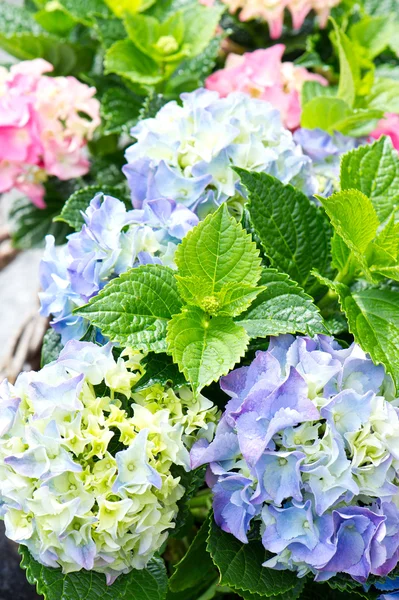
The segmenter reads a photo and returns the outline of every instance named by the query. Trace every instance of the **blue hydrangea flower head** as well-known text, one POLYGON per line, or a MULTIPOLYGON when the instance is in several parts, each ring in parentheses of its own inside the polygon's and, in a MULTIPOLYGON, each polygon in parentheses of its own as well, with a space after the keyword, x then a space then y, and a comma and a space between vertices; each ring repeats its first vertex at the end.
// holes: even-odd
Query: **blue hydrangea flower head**
POLYGON ((66 246, 55 248, 53 236, 47 236, 45 253, 40 266, 40 279, 42 291, 39 295, 41 302, 41 315, 52 316, 51 326, 61 335, 63 344, 72 339, 81 339, 88 327, 88 321, 73 314, 74 309, 86 303, 102 289, 108 281, 135 266, 155 262, 172 265, 175 248, 187 232, 198 223, 198 218, 190 209, 171 200, 164 198, 144 202, 140 209, 128 210, 123 202, 111 196, 96 194, 86 211, 82 214, 84 222, 81 230, 68 236, 68 241, 66 246))
POLYGON ((131 190, 133 205, 139 209, 145 201, 163 198, 171 198, 189 208, 202 217, 225 201, 243 203, 244 190, 240 185, 238 175, 230 168, 235 166, 255 171, 264 171, 277 177, 284 183, 292 183, 310 195, 315 191, 315 183, 311 174, 311 160, 303 154, 299 145, 295 143, 291 133, 282 126, 279 112, 269 104, 240 93, 233 93, 222 99, 217 93, 202 88, 191 93, 181 94, 181 105, 174 101, 165 105, 154 118, 142 120, 130 132, 137 141, 126 150, 127 165, 123 168, 131 190))
POLYGON ((235 370, 221 380, 221 387, 230 397, 213 441, 199 440, 191 450, 191 467, 208 464, 207 482, 213 488, 215 520, 220 527, 245 543, 252 522, 260 520, 263 546, 274 555, 264 564, 270 568, 295 570, 300 577, 310 572, 321 582, 339 573, 345 573, 363 584, 371 573, 380 577, 388 574, 399 562, 399 511, 398 504, 399 411, 392 393, 392 383, 381 365, 375 365, 356 343, 345 349, 332 338, 320 335, 313 338, 282 335, 271 339, 268 350, 258 353, 251 364, 235 370))
POLYGON ((335 191, 339 190, 340 162, 342 155, 367 142, 365 138, 357 138, 343 135, 339 132, 335 132, 331 135, 325 131, 318 129, 313 129, 299 128, 293 134, 294 140, 301 146, 303 153, 312 160, 312 169, 317 179, 319 192, 325 196, 329 195, 335 191))

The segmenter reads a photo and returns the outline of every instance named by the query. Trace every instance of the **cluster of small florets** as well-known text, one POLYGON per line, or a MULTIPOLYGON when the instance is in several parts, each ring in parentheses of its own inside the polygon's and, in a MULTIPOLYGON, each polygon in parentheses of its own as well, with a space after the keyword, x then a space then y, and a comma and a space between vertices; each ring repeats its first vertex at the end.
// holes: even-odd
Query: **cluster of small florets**
POLYGON ((211 402, 202 396, 195 398, 186 387, 176 392, 157 384, 137 393, 131 391, 144 372, 141 354, 129 351, 127 360, 113 358, 111 344, 101 347, 91 343, 71 341, 65 347, 57 360, 39 371, 21 374, 13 387, 5 380, 0 387, 0 515, 5 521, 6 535, 15 542, 25 545, 36 560, 49 567, 62 567, 64 573, 86 569, 104 573, 110 585, 119 574, 144 567, 168 536, 178 510, 176 502, 183 496, 184 489, 170 471, 173 464, 189 469, 189 447, 201 435, 212 437, 217 413, 211 402))
POLYGON ((99 114, 99 103, 93 96, 97 90, 80 82, 73 77, 50 77, 43 74, 53 70, 53 65, 41 59, 17 63, 8 70, 0 67, 0 193, 9 191, 14 188, 26 195, 39 207, 44 207, 44 189, 43 184, 50 175, 65 180, 81 176, 88 172, 89 168, 87 148, 87 140, 91 138, 100 121, 99 114))
POLYGON ((64 246, 55 248, 53 236, 47 236, 45 253, 40 266, 41 294, 41 314, 53 317, 52 326, 62 337, 63 344, 70 339, 80 339, 87 331, 88 321, 73 314, 74 309, 86 303, 101 290, 109 280, 138 265, 157 262, 172 265, 176 246, 188 231, 198 223, 198 217, 189 209, 170 200, 160 199, 143 203, 142 209, 128 210, 123 202, 114 197, 97 194, 83 215, 84 223, 81 230, 68 236, 68 243, 64 246))
MULTIPOLYGON (((302 26, 307 15, 313 10, 317 15, 320 27, 324 28, 327 22, 331 9, 339 4, 342 0, 221 0, 228 6, 231 13, 239 12, 239 19, 242 21, 247 21, 255 19, 262 19, 268 23, 270 30, 270 35, 272 39, 279 38, 282 33, 284 18, 284 12, 286 9, 291 13, 293 29, 298 29, 302 26)), ((208 5, 213 5, 215 0, 200 0, 201 3, 208 5)))
POLYGON ((231 208, 240 211, 244 202, 244 191, 234 170, 234 166, 258 172, 263 171, 275 176, 284 183, 291 183, 311 195, 315 190, 310 170, 311 162, 294 142, 291 133, 283 128, 279 112, 268 103, 238 92, 230 94, 227 98, 220 98, 218 93, 202 89, 181 96, 182 106, 173 101, 167 104, 159 111, 155 118, 145 119, 131 130, 131 134, 138 141, 126 150, 127 165, 123 168, 131 190, 133 205, 140 209, 145 201, 163 198, 171 198, 189 208, 202 218, 223 202, 228 201, 231 208))
POLYGON ((331 338, 320 335, 314 339, 284 335, 271 340, 268 352, 259 352, 250 366, 237 369, 221 380, 221 388, 231 397, 212 442, 200 439, 191 450, 192 467, 209 463, 207 480, 213 489, 215 519, 220 527, 245 543, 252 522, 260 519, 263 546, 273 554, 264 564, 270 568, 295 570, 300 577, 311 571, 320 582, 342 571, 363 584, 371 573, 383 577, 395 567, 399 559, 399 510, 398 506, 399 452, 399 413, 392 395, 392 385, 382 366, 376 366, 356 343, 345 349, 331 338))
POLYGON ((324 86, 328 85, 327 79, 319 75, 309 72, 306 68, 295 65, 291 62, 281 62, 286 47, 282 44, 277 44, 269 48, 256 50, 242 55, 230 53, 227 58, 224 69, 219 70, 209 76, 206 81, 207 89, 217 91, 222 98, 235 91, 244 92, 255 98, 270 102, 280 113, 284 126, 292 130, 296 129, 300 125, 301 107, 300 94, 305 81, 315 81, 324 86))

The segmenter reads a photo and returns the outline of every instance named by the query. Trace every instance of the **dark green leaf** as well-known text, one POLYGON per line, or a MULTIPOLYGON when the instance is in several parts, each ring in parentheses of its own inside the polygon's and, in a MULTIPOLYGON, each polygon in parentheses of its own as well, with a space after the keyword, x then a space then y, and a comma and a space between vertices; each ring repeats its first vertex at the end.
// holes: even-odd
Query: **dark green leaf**
POLYGON ((20 552, 22 556, 21 567, 26 570, 26 576, 30 584, 36 585, 38 593, 44 596, 45 600, 164 600, 167 590, 167 576, 163 561, 159 558, 152 559, 146 569, 132 571, 127 575, 120 575, 112 586, 107 586, 105 576, 99 573, 84 571, 63 575, 60 569, 48 568, 35 561, 25 547, 20 546, 20 552))
POLYGON ((173 362, 170 356, 163 354, 155 354, 151 353, 145 357, 141 363, 145 370, 144 374, 134 386, 132 390, 134 393, 142 390, 157 383, 164 385, 172 383, 174 388, 176 388, 187 383, 182 373, 180 373, 177 367, 173 362))
POLYGON ((131 128, 136 124, 143 104, 143 98, 126 89, 118 88, 109 88, 102 97, 101 106, 102 130, 105 135, 114 134, 129 133, 131 128))
POLYGON ((262 596, 274 597, 292 590, 297 584, 297 575, 290 571, 279 571, 261 566, 268 557, 260 541, 254 541, 244 544, 231 535, 221 530, 212 519, 207 546, 214 562, 221 574, 221 583, 228 586, 262 596))
MULTIPOLYGON (((110 195, 118 198, 124 200, 121 196, 121 188, 110 186, 102 185, 100 186, 89 186, 76 191, 68 199, 62 209, 61 213, 56 217, 55 221, 63 222, 68 224, 76 230, 80 230, 84 222, 82 214, 88 207, 91 201, 97 193, 102 193, 106 195, 110 195)), ((131 208, 131 204, 130 200, 126 199, 127 208, 131 208)))
POLYGON ((59 354, 63 347, 61 340, 61 336, 57 333, 51 328, 49 328, 44 335, 41 352, 41 368, 58 358, 59 354))
POLYGON ((384 137, 370 145, 364 145, 344 155, 341 162, 341 190, 355 188, 370 198, 381 223, 385 220, 399 203, 399 157, 391 142, 388 138, 384 137))
POLYGON ((322 273, 328 271, 330 258, 330 228, 326 218, 319 208, 302 193, 289 185, 285 185, 275 178, 264 173, 257 173, 236 169, 249 193, 249 210, 254 227, 262 243, 265 252, 274 267, 289 274, 289 276, 310 292, 317 285, 310 271, 315 268, 322 273))
POLYGON ((271 269, 264 269, 259 284, 266 287, 258 296, 247 311, 239 317, 238 323, 244 327, 251 338, 298 332, 310 335, 326 332, 321 315, 312 298, 305 293, 303 289, 294 282, 285 274, 271 269))
POLYGON ((12 229, 12 241, 14 246, 19 249, 26 249, 43 246, 45 236, 49 234, 54 235, 57 244, 65 243, 66 237, 71 231, 70 227, 66 224, 53 222, 53 220, 60 212, 62 208, 65 196, 62 194, 68 195, 71 186, 55 180, 49 180, 46 185, 46 194, 45 196, 46 208, 42 209, 37 208, 30 200, 24 198, 14 202, 9 216, 12 229))
POLYGON ((207 539, 210 525, 208 517, 202 525, 184 557, 176 566, 172 576, 169 581, 170 588, 174 591, 181 591, 196 586, 202 586, 205 580, 209 580, 209 584, 215 579, 216 575, 215 567, 211 558, 207 550, 207 539))

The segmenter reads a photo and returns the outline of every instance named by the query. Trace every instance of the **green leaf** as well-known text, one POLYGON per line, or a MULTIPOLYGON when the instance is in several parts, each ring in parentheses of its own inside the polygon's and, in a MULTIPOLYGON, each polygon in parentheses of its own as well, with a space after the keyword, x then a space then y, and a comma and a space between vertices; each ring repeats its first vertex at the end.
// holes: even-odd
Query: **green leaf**
POLYGON ((129 40, 120 40, 115 43, 107 50, 104 61, 105 73, 115 73, 132 81, 144 85, 154 85, 162 81, 163 75, 160 71, 158 64, 153 59, 142 52, 129 40))
POLYGON ((353 45, 343 31, 339 29, 339 28, 334 20, 332 20, 334 28, 335 38, 334 40, 338 50, 340 69, 340 75, 337 95, 339 99, 342 99, 350 107, 354 106, 356 95, 356 88, 360 80, 360 71, 357 63, 356 54, 353 45))
POLYGON ((66 12, 70 14, 73 18, 87 26, 90 26, 94 24, 93 15, 100 15, 105 17, 110 16, 110 12, 106 4, 101 0, 59 0, 60 4, 62 5, 66 12))
POLYGON ((168 351, 195 390, 199 391, 213 381, 217 381, 222 375, 226 375, 245 354, 249 339, 244 329, 236 324, 231 318, 218 316, 210 317, 199 308, 195 307, 184 308, 181 313, 174 316, 168 324, 167 337, 168 351))
POLYGON ((150 353, 141 361, 141 365, 144 366, 145 371, 144 374, 131 390, 134 392, 138 392, 151 386, 158 383, 165 385, 173 383, 174 388, 187 384, 183 376, 179 371, 177 367, 173 362, 170 356, 163 354, 158 354, 150 353))
POLYGON ((139 120, 141 120, 155 117, 159 110, 167 103, 167 99, 161 94, 157 94, 153 91, 148 94, 145 100, 140 111, 139 120))
POLYGON ((328 96, 319 96, 312 99, 305 104, 301 116, 301 126, 308 129, 321 128, 326 131, 333 133, 335 124, 349 117, 352 113, 350 106, 342 99, 328 96))
POLYGON ((201 5, 197 2, 191 2, 182 12, 184 27, 184 43, 190 46, 190 56, 197 56, 205 50, 213 37, 221 16, 225 9, 225 7, 218 5, 210 7, 201 5))
POLYGON ((125 13, 131 13, 140 12, 144 11, 154 4, 156 0, 104 0, 109 7, 118 17, 122 18, 125 13))
POLYGON ((388 138, 384 137, 370 145, 364 145, 344 155, 341 162, 341 190, 355 188, 370 198, 381 223, 390 215, 392 211, 399 203, 399 157, 391 142, 388 138))
POLYGON ((211 558, 207 550, 207 539, 209 531, 210 522, 208 517, 202 525, 184 557, 176 566, 174 571, 169 581, 170 588, 174 591, 181 591, 197 585, 202 586, 207 579, 214 581, 216 574, 215 567, 211 558))
POLYGON ((392 213, 391 217, 385 224, 371 244, 371 252, 368 260, 371 272, 386 277, 399 281, 399 223, 395 221, 395 213, 392 213))
POLYGON ((102 98, 101 105, 102 128, 104 135, 129 133, 131 128, 137 123, 144 98, 135 94, 128 89, 116 88, 111 88, 107 90, 102 98))
MULTIPOLYGON (((253 288, 256 284, 261 274, 261 261, 258 250, 250 235, 228 212, 227 206, 224 202, 216 212, 210 215, 187 234, 176 250, 175 261, 179 269, 179 282, 185 298, 188 302, 196 303, 196 290, 200 298, 214 296, 227 287, 231 288, 233 284, 252 287, 245 294, 254 292, 253 288)), ((234 296, 230 295, 225 301, 226 306, 234 300, 236 304, 235 310, 239 309, 239 293, 234 296)), ((245 309, 246 300, 244 298, 242 311, 245 309)))
POLYGON ((219 53, 222 36, 215 36, 201 54, 195 57, 186 59, 180 63, 178 67, 170 77, 166 83, 165 94, 178 96, 180 93, 193 91, 203 86, 206 78, 213 70, 216 64, 217 58, 219 53))
POLYGON ((63 205, 64 195, 72 186, 51 178, 46 184, 46 193, 45 197, 46 207, 42 209, 37 208, 29 199, 25 198, 19 199, 14 202, 9 217, 11 225, 13 247, 23 250, 43 246, 45 235, 54 235, 57 244, 61 244, 66 242, 66 237, 71 231, 70 227, 66 224, 53 222, 54 218, 58 215, 63 205))
POLYGON ((298 582, 296 574, 290 571, 280 571, 264 567, 261 564, 268 558, 267 554, 260 541, 251 541, 247 544, 243 544, 232 535, 221 530, 212 519, 208 540, 208 550, 221 575, 220 583, 235 588, 240 594, 240 590, 247 591, 253 594, 275 598, 295 588, 298 582))
POLYGON ((318 309, 311 298, 293 281, 285 273, 280 273, 274 269, 269 268, 263 270, 260 284, 266 287, 259 295, 247 312, 243 314, 237 322, 244 327, 250 337, 265 337, 269 335, 277 335, 285 333, 294 333, 298 332, 310 335, 327 332, 318 309))
POLYGON ((236 169, 249 193, 249 210, 254 227, 262 243, 265 252, 274 267, 289 274, 291 278, 307 289, 312 291, 315 281, 310 272, 314 268, 324 273, 329 265, 329 250, 330 228, 325 216, 320 209, 301 192, 290 185, 285 185, 275 178, 263 173, 257 173, 236 169))
POLYGON ((187 535, 187 527, 191 533, 191 528, 193 524, 193 518, 190 509, 190 502, 194 497, 198 491, 204 484, 206 467, 200 467, 194 470, 188 472, 181 466, 172 465, 172 476, 180 478, 180 483, 185 491, 183 496, 177 503, 179 511, 175 519, 175 528, 170 532, 170 536, 174 538, 181 539, 187 535))
POLYGON ((61 569, 48 568, 35 561, 26 548, 20 545, 20 553, 22 557, 21 567, 26 570, 26 576, 29 583, 36 586, 38 594, 43 595, 46 600, 96 600, 100 598, 104 600, 164 600, 167 590, 167 579, 166 570, 162 559, 153 557, 146 569, 132 571, 127 575, 120 575, 112 586, 107 586, 104 575, 90 571, 83 571, 63 575, 61 569))
POLYGON ((387 78, 380 77, 376 78, 370 92, 365 99, 365 101, 370 108, 374 108, 386 112, 390 112, 399 113, 399 81, 387 78))
POLYGON ((349 37, 358 44, 367 50, 368 57, 372 59, 379 55, 389 45, 391 37, 395 34, 395 24, 390 15, 372 17, 366 16, 352 26, 349 31, 349 37))
MULTIPOLYGON (((84 223, 82 212, 85 212, 95 195, 101 193, 119 198, 121 197, 121 188, 116 186, 111 186, 103 185, 97 186, 93 185, 82 188, 73 193, 68 199, 63 207, 61 213, 53 220, 57 222, 63 222, 68 224, 77 231, 79 231, 84 223)), ((126 204, 128 208, 131 208, 131 202, 126 198, 126 204)))
POLYGON ((41 10, 34 14, 35 19, 40 26, 50 33, 60 36, 65 36, 75 27, 76 21, 66 12, 58 8, 52 8, 50 3, 50 6, 46 6, 45 9, 41 10))
POLYGON ((122 39, 126 38, 126 32, 122 20, 115 18, 109 18, 93 15, 94 29, 102 45, 107 49, 111 47, 116 42, 122 39))
POLYGON ((382 363, 393 378, 397 389, 399 385, 399 292, 387 289, 369 288, 352 292, 345 286, 339 284, 336 288, 339 294, 341 305, 348 319, 349 330, 364 351, 368 352, 375 363, 382 363))
POLYGON ((349 247, 345 243, 343 239, 335 232, 331 241, 332 265, 340 274, 340 281, 349 283, 353 281, 358 265, 355 258, 353 256, 349 247))
POLYGON ((332 92, 336 90, 330 86, 323 85, 316 81, 305 81, 302 87, 301 96, 301 102, 302 108, 310 101, 314 98, 322 97, 327 96, 332 96, 332 92))
POLYGON ((100 328, 103 334, 115 342, 141 350, 159 352, 166 351, 166 329, 168 321, 181 310, 181 302, 174 276, 173 271, 167 267, 159 265, 144 265, 139 267, 131 269, 109 283, 86 305, 80 308, 75 312, 88 319, 94 325, 100 328))
POLYGON ((62 350, 63 346, 61 342, 61 336, 57 333, 50 327, 45 333, 43 340, 41 351, 41 360, 40 367, 43 368, 44 366, 57 359, 61 350, 62 350))
POLYGON ((371 241, 375 238, 379 222, 376 212, 370 199, 361 192, 354 189, 349 189, 335 193, 327 198, 321 196, 317 196, 321 202, 327 213, 336 232, 343 240, 348 247, 354 254, 360 265, 365 269, 366 262, 365 255, 371 241))

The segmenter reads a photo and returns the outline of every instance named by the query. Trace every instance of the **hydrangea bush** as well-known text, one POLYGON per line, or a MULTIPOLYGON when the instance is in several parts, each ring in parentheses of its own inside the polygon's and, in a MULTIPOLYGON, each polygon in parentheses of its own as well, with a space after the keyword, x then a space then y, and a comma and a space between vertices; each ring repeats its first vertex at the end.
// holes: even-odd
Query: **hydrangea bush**
POLYGON ((0 175, 45 209, 17 199, 12 212, 14 241, 21 249, 46 241, 40 272, 41 313, 51 323, 42 343, 41 368, 0 383, 0 514, 8 537, 18 544, 27 579, 46 600, 210 600, 214 599, 337 600, 391 600, 399 595, 398 407, 399 371, 399 232, 397 218, 399 167, 394 121, 399 113, 397 22, 394 3, 358 2, 200 2, 196 0, 86 0, 1 5, 0 46, 18 59, 31 59, 0 71, 5 141, 0 175), (9 180, 15 150, 24 154, 23 173, 9 180))

